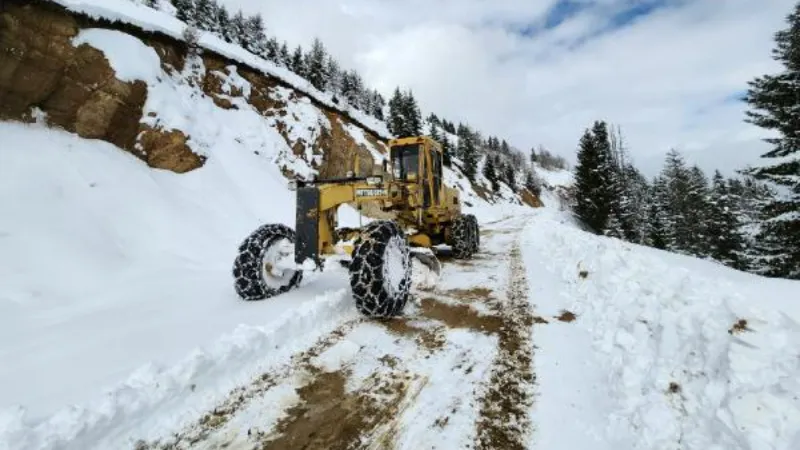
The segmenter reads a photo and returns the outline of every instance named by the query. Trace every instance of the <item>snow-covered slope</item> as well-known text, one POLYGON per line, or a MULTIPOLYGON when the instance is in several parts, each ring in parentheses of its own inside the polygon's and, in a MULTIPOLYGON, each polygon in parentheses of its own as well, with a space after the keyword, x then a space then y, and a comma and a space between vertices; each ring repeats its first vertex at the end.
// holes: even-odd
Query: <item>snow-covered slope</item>
POLYGON ((534 448, 549 449, 781 449, 800 449, 800 282, 768 279, 728 269, 721 265, 588 234, 577 229, 550 209, 528 224, 522 242, 532 300, 549 323, 535 329, 537 379, 540 386, 532 417, 537 427, 534 448), (555 319, 567 311, 575 314, 575 321, 566 323, 555 319))

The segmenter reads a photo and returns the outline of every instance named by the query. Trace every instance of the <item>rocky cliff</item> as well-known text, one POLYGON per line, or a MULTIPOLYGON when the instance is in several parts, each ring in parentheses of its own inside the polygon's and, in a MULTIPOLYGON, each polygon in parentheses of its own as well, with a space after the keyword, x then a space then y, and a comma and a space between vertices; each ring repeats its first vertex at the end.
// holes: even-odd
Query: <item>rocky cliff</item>
MULTIPOLYGON (((346 114, 323 104, 281 80, 205 49, 194 60, 185 42, 162 33, 146 31, 125 23, 108 21, 73 12, 53 3, 44 1, 6 0, 0 18, 0 119, 20 121, 39 120, 87 138, 105 140, 131 153, 152 167, 183 173, 202 167, 207 159, 201 147, 214 144, 213 140, 198 139, 174 120, 160 120, 168 105, 154 106, 153 92, 166 75, 194 88, 188 95, 206 96, 221 110, 253 109, 280 133, 293 154, 322 176, 343 175, 358 153, 362 173, 372 173, 375 158, 385 151, 384 144, 377 134, 359 124, 346 114), (82 32, 99 29, 118 30, 136 38, 158 55, 162 73, 156 82, 119 75, 111 61, 113 57, 80 37, 82 32), (305 112, 312 108, 319 117, 309 123, 297 114, 297 105, 302 105, 305 112), (187 68, 187 59, 194 66, 187 68)), ((294 172, 293 164, 283 164, 284 174, 294 172)))

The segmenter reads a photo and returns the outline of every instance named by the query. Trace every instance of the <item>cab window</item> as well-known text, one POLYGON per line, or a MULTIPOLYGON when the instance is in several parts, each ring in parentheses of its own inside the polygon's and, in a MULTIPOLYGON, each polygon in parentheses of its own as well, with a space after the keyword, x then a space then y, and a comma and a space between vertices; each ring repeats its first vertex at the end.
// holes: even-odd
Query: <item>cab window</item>
POLYGON ((410 144, 408 145, 395 146, 391 148, 391 155, 394 179, 408 180, 410 174, 415 180, 418 176, 419 166, 419 144, 410 144))

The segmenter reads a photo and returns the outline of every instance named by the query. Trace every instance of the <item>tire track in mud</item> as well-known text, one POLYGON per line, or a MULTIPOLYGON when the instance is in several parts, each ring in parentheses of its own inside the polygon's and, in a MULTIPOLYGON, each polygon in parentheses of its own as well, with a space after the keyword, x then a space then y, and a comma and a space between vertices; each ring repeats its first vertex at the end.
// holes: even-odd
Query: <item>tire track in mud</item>
POLYGON ((329 334, 320 339, 309 349, 294 355, 288 363, 276 370, 264 373, 255 378, 247 385, 238 387, 232 390, 223 402, 210 411, 206 413, 195 423, 175 434, 170 439, 151 442, 138 441, 135 445, 135 450, 182 450, 196 447, 206 441, 241 411, 248 407, 252 401, 258 398, 288 379, 293 375, 303 370, 313 370, 310 361, 334 345, 360 322, 356 320, 341 325, 329 334))
POLYGON ((481 402, 480 416, 476 425, 477 430, 476 449, 525 449, 527 438, 532 429, 529 413, 533 400, 533 388, 535 381, 533 366, 533 345, 530 332, 534 322, 534 316, 528 301, 528 291, 526 274, 518 241, 511 250, 508 282, 506 299, 502 302, 497 301, 490 303, 490 308, 494 310, 503 323, 496 331, 499 341, 498 355, 493 363, 489 382, 481 402))

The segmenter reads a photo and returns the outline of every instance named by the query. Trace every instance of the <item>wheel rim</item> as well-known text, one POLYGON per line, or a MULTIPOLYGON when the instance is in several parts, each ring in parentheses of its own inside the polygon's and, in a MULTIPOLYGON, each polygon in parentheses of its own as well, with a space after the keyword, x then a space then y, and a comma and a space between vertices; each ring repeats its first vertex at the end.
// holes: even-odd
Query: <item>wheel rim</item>
POLYGON ((387 244, 384 254, 383 272, 384 288, 390 296, 394 296, 401 292, 404 279, 406 275, 406 268, 408 261, 405 245, 402 238, 398 236, 393 236, 387 244))
POLYGON ((279 267, 280 262, 291 255, 293 251, 293 244, 288 238, 281 238, 271 243, 265 250, 261 259, 262 263, 261 266, 262 278, 267 286, 274 289, 278 289, 286 286, 290 284, 297 271, 284 269, 279 267))

